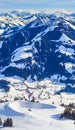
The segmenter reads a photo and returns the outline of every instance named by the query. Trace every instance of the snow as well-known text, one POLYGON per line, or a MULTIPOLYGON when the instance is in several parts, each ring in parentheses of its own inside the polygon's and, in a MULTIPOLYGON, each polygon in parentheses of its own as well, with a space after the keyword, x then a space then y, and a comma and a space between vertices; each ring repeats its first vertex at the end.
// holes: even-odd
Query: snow
POLYGON ((33 66, 33 64, 36 64, 36 62, 33 58, 31 62, 33 66))
POLYGON ((1 23, 1 27, 4 28, 5 26, 5 24, 3 23, 1 23))
POLYGON ((65 66, 66 70, 70 73, 72 73, 74 71, 73 68, 74 66, 75 68, 75 64, 74 64, 67 62, 66 61, 65 66))
POLYGON ((70 103, 75 103, 75 94, 69 93, 63 93, 65 92, 61 93, 61 97, 62 99, 61 98, 62 102, 63 103, 68 105, 70 103))
POLYGON ((23 59, 30 57, 32 57, 32 53, 25 53, 27 54, 23 53, 25 54, 21 54, 20 58, 23 59))
POLYGON ((8 66, 10 66, 22 69, 26 67, 25 66, 23 63, 17 63, 19 64, 13 63, 12 63, 8 66))
POLYGON ((38 53, 38 52, 37 48, 33 46, 33 50, 35 54, 38 53))
POLYGON ((51 81, 57 81, 57 79, 60 80, 59 77, 61 77, 57 74, 55 74, 51 76, 51 81))
POLYGON ((71 23, 67 21, 66 22, 71 28, 75 30, 75 26, 71 23))
POLYGON ((29 82, 32 82, 31 76, 30 74, 27 78, 28 83, 29 82))
POLYGON ((25 59, 29 57, 32 57, 32 53, 31 52, 27 52, 25 51, 31 50, 32 46, 28 45, 30 46, 26 46, 20 47, 13 52, 11 58, 11 62, 17 61, 21 59, 25 59))
POLYGON ((64 82, 67 78, 67 77, 63 75, 61 78, 64 82))
POLYGON ((0 72, 6 71, 5 70, 9 67, 7 66, 2 68, 1 66, 0 72))
POLYGON ((2 48, 3 41, 0 41, 0 48, 2 48))
POLYGON ((37 81, 37 76, 35 74, 34 77, 35 81, 37 81))
POLYGON ((59 48, 59 50, 61 53, 67 55, 65 56, 70 56, 74 55, 74 49, 70 48, 65 48, 62 44, 59 48))
POLYGON ((2 35, 4 31, 4 29, 0 29, 0 35, 2 35))
MULTIPOLYGON (((12 118, 13 120, 14 125, 11 129, 14 130, 31 130, 29 129, 34 130, 56 130, 54 129, 59 130, 66 130, 66 129, 70 130, 74 130, 75 128, 72 120, 67 120, 63 119, 63 120, 61 119, 60 121, 59 117, 62 112, 63 112, 64 108, 60 106, 51 104, 43 103, 34 103, 22 101, 14 101, 16 102, 6 103, 1 103, 0 106, 0 116, 3 120, 7 118, 8 117, 12 118)), ((7 127, 3 129, 8 130, 10 129, 10 128, 11 127, 7 127)))
POLYGON ((62 41, 64 45, 65 44, 72 44, 73 45, 74 44, 75 46, 75 41, 71 39, 66 35, 63 33, 59 40, 57 40, 57 42, 62 41))

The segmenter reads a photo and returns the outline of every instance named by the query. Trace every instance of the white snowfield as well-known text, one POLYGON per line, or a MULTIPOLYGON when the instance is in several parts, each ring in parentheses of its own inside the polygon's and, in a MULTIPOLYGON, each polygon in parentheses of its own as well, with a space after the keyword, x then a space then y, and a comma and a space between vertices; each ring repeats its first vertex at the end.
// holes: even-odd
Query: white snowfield
MULTIPOLYGON (((38 103, 34 103, 22 101, 14 101, 16 102, 6 103, 1 103, 0 106, 0 117, 4 120, 8 117, 12 118, 13 120, 14 125, 11 129, 14 130, 74 130, 75 128, 74 124, 72 120, 59 119, 60 115, 63 111, 64 110, 63 107, 57 106, 52 104, 38 103)), ((11 127, 7 127, 2 129, 6 130, 10 130, 10 128, 11 127)))

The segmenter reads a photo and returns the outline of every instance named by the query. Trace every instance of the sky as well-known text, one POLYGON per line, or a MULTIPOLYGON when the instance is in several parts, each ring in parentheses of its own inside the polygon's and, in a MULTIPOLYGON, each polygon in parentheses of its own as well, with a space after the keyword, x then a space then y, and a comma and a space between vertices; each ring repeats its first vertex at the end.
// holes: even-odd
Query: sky
POLYGON ((8 10, 21 9, 28 10, 32 9, 37 10, 35 9, 40 10, 57 9, 62 9, 66 10, 75 11, 75 0, 0 0, 0 10, 8 10))

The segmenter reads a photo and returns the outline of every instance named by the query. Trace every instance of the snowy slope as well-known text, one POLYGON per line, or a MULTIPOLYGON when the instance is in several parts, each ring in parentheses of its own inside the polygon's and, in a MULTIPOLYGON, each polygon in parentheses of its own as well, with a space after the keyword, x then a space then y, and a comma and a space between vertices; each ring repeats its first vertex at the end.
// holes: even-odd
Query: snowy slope
MULTIPOLYGON (((8 103, 4 104, 0 104, 1 105, 0 110, 0 115, 2 118, 3 119, 8 118, 6 117, 11 117, 13 119, 14 127, 10 128, 13 130, 13 129, 16 130, 22 130, 20 129, 24 130, 27 129, 36 130, 34 129, 38 130, 42 130, 40 129, 46 130, 44 129, 51 130, 61 130, 59 129, 63 130, 67 130, 65 129, 71 130, 69 129, 74 130, 74 125, 72 120, 67 120, 63 119, 63 120, 61 119, 60 121, 59 117, 62 112, 63 112, 63 108, 58 106, 51 105, 39 103, 40 104, 36 103, 34 103, 19 101, 14 102, 9 104, 8 103)), ((3 128, 6 130, 11 129, 9 128, 3 128)))

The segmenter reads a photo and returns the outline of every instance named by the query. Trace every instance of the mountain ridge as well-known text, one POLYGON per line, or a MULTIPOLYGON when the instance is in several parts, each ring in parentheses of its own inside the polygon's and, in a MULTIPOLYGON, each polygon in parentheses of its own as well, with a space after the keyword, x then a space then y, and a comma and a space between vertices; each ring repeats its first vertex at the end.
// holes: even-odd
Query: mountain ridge
POLYGON ((56 84, 60 84, 64 85, 65 83, 65 87, 69 84, 71 88, 75 86, 75 82, 74 78, 75 74, 75 36, 74 38, 75 32, 75 20, 72 14, 66 14, 62 12, 59 12, 51 14, 43 13, 38 12, 40 13, 35 14, 35 11, 33 14, 21 12, 16 13, 14 10, 13 12, 9 14, 14 14, 15 16, 12 20, 13 22, 13 19, 19 19, 18 24, 15 24, 15 29, 12 21, 12 29, 10 26, 10 15, 9 18, 7 13, 4 17, 7 19, 8 17, 8 26, 6 29, 3 26, 5 32, 1 34, 0 43, 0 71, 1 75, 3 75, 10 78, 14 76, 17 76, 24 79, 25 80, 34 82, 38 81, 39 82, 47 78, 49 78, 52 82, 56 84), (23 23, 24 24, 19 24, 19 22, 23 23), (13 27, 13 32, 12 30, 13 27), (9 33, 8 32, 9 29, 9 33))

